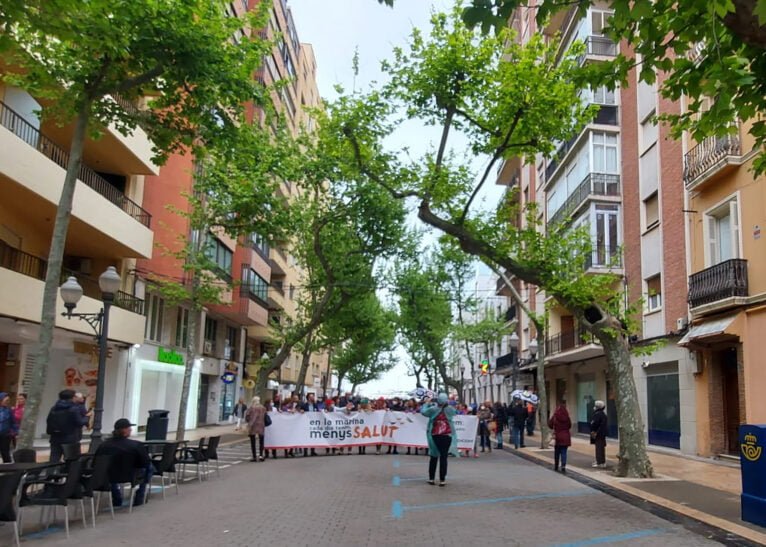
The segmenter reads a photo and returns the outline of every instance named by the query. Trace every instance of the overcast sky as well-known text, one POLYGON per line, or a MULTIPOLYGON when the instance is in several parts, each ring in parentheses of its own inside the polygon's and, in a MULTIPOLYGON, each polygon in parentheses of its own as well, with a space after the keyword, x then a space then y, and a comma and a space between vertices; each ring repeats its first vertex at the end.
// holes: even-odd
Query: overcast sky
MULTIPOLYGON (((384 77, 380 70, 380 61, 390 58, 394 46, 405 46, 413 28, 420 28, 426 33, 430 26, 428 21, 433 10, 448 11, 455 3, 451 0, 397 0, 393 9, 379 3, 375 0, 288 0, 288 5, 291 9, 300 41, 311 44, 314 48, 318 70, 317 78, 320 95, 325 99, 331 99, 337 96, 333 87, 339 84, 346 89, 367 89, 371 82, 384 82, 384 77), (354 82, 352 58, 357 48, 359 53, 359 74, 354 82)), ((376 395, 397 390, 408 391, 415 387, 414 378, 408 377, 406 365, 402 362, 378 381, 368 384, 362 390, 365 395, 376 395)), ((395 146, 409 146, 414 154, 422 152, 438 140, 437 130, 410 123, 391 144, 395 146)), ((490 184, 489 192, 492 198, 499 194, 499 189, 490 184)), ((407 355, 400 351, 398 354, 403 361, 407 355)))

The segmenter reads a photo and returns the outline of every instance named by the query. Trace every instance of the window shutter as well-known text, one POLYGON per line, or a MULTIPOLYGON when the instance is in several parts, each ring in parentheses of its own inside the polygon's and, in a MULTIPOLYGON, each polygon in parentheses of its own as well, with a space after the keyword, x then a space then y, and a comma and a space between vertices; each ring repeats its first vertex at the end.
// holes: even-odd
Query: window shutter
POLYGON ((708 246, 707 267, 717 264, 719 261, 719 251, 717 237, 717 219, 713 216, 706 216, 707 224, 707 232, 708 246))
POLYGON ((729 202, 729 208, 731 223, 730 231, 731 237, 732 258, 740 258, 740 245, 739 234, 740 230, 739 226, 738 209, 738 203, 737 199, 734 199, 729 202))

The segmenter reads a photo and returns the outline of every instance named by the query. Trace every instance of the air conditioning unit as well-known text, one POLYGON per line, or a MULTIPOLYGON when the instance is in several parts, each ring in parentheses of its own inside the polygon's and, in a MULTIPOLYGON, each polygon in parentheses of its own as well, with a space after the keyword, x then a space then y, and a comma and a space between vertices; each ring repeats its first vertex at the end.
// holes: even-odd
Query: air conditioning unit
POLYGON ((203 345, 203 353, 207 354, 211 354, 213 351, 213 345, 212 341, 206 340, 203 345))
POLYGON ((688 318, 686 317, 681 317, 677 319, 677 325, 676 331, 681 331, 687 328, 688 326, 688 318))

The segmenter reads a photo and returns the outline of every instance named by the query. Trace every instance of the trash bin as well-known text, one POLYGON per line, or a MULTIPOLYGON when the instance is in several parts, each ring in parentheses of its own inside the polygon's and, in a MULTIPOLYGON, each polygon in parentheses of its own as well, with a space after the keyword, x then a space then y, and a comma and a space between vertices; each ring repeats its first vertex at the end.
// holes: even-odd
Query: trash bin
POLYGON ((742 520, 766 527, 766 453, 766 425, 758 425, 747 424, 740 426, 739 433, 740 454, 742 479, 741 512, 742 520))
POLYGON ((168 428, 169 418, 168 419, 169 411, 167 410, 161 410, 149 410, 149 417, 147 421, 145 440, 166 440, 168 428))

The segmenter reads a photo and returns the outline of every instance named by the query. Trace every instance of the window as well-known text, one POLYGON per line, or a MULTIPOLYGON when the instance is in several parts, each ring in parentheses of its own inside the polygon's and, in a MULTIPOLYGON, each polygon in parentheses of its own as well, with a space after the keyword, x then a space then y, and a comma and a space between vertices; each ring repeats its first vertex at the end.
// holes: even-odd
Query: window
POLYGON ((593 172, 600 173, 618 173, 618 138, 616 134, 595 132, 592 134, 593 152, 593 172))
POLYGON ((205 256, 213 262, 214 262, 222 274, 230 280, 231 274, 233 252, 224 245, 219 239, 209 233, 208 236, 205 251, 205 256))
POLYGON ((608 19, 612 17, 612 13, 608 11, 591 10, 591 34, 598 36, 603 36, 604 30, 608 25, 608 19))
POLYGON ((597 104, 606 105, 616 105, 616 94, 614 90, 610 90, 605 86, 601 86, 593 90, 593 103, 597 104))
POLYGON ((647 301, 647 311, 651 312, 660 309, 662 305, 661 275, 658 274, 646 280, 647 301))
POLYGON ((711 266, 727 260, 740 257, 740 234, 737 196, 731 199, 707 213, 705 217, 708 255, 707 253, 707 266, 711 266))
POLYGON ((162 330, 164 318, 164 299, 156 295, 150 295, 149 298, 145 337, 149 340, 160 342, 162 341, 162 330))
POLYGON ((250 296, 254 296, 266 303, 268 292, 268 282, 261 277, 253 270, 248 268, 242 277, 244 277, 243 282, 247 288, 250 296))
POLYGON ((268 243, 264 237, 256 233, 252 233, 249 237, 249 242, 252 247, 261 254, 264 258, 268 258, 270 248, 268 243))
POLYGON ((658 138, 658 126, 653 117, 654 115, 654 111, 652 111, 649 118, 640 124, 640 138, 641 140, 640 153, 643 154, 645 150, 657 142, 658 138))
POLYGON ((655 226, 659 223, 659 206, 658 193, 654 192, 653 194, 644 200, 645 228, 647 230, 655 226))
POLYGON ((593 255, 594 261, 594 265, 605 266, 612 264, 618 259, 619 236, 618 225, 618 206, 614 205, 597 205, 595 209, 595 230, 596 244, 593 255))
POLYGON ((206 316, 205 323, 204 339, 205 345, 204 343, 203 353, 210 354, 214 354, 216 350, 217 326, 217 320, 207 317, 206 316))
POLYGON ((189 310, 182 307, 177 307, 176 333, 175 344, 176 346, 186 348, 188 344, 189 324, 189 310))
POLYGON ((227 359, 236 359, 237 349, 237 333, 238 329, 236 327, 226 326, 226 344, 224 358, 227 359))
POLYGON ((295 286, 291 284, 289 288, 289 298, 292 300, 294 300, 295 296, 295 286))

